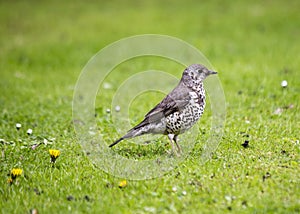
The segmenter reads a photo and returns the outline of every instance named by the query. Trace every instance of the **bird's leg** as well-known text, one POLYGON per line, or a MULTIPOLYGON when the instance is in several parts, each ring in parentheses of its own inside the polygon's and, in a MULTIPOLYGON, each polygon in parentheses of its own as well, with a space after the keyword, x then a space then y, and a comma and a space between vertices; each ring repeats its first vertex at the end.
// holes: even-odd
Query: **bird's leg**
POLYGON ((177 141, 178 139, 178 135, 175 135, 173 139, 174 139, 174 141, 176 144, 178 153, 181 154, 182 154, 182 150, 180 146, 177 141))
POLYGON ((176 135, 172 134, 168 134, 168 137, 170 141, 172 149, 171 152, 171 154, 178 156, 180 156, 181 152, 181 148, 180 147, 177 143, 176 141, 177 137, 176 135), (174 145, 174 141, 176 143, 177 151, 176 150, 174 145))
POLYGON ((168 137, 170 141, 171 147, 171 152, 169 153, 174 154, 176 153, 173 140, 174 138, 174 134, 168 134, 168 137))

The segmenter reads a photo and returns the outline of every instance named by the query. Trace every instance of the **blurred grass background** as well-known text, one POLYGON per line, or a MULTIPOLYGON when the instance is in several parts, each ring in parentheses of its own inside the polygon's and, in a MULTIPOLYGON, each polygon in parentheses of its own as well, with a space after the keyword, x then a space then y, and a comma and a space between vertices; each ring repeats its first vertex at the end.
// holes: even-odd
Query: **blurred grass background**
MULTIPOLYGON (((299 158, 299 130, 300 54, 299 1, 174 1, 16 1, 0 1, 0 138, 5 139, 1 146, 0 205, 2 213, 23 213, 35 208, 41 213, 65 212, 120 213, 180 213, 241 212, 298 213, 300 209, 299 158), (164 34, 180 38, 201 50, 219 73, 227 101, 227 117, 224 137, 212 160, 202 167, 198 161, 202 145, 200 141, 189 158, 175 170, 162 178, 138 182, 130 181, 125 189, 118 189, 119 179, 94 168, 77 144, 72 122, 72 100, 73 90, 81 70, 88 60, 103 47, 124 37, 147 33, 164 34), (8 174, 13 167, 23 168, 23 174, 16 184, 11 185, 7 183, 8 174), (51 147, 62 151, 55 168, 50 167, 48 151, 51 147), (42 142, 44 138, 55 138, 51 144, 39 146, 36 150, 31 150, 31 145, 42 142), (280 84, 283 79, 288 80, 288 88, 282 89, 280 84), (247 138, 251 146, 245 150, 241 145, 247 138), (26 128, 33 128, 33 136, 26 136, 26 128), (24 126, 17 132, 15 126, 19 122, 24 126), (278 109, 282 109, 280 116, 273 113, 278 109)), ((124 69, 152 68, 163 69, 169 62, 150 58, 139 62, 125 63, 124 69)), ((137 121, 162 97, 156 96, 142 107, 132 120, 137 121)), ((97 102, 99 126, 104 129, 110 125, 102 110, 103 106, 97 102)), ((204 131, 209 129, 209 113, 201 121, 204 131)), ((119 149, 130 153, 131 146, 124 143, 119 149)), ((174 75, 180 78, 181 72, 174 66, 174 75)), ((164 145, 151 145, 150 149, 164 145)), ((109 99, 112 92, 105 95, 109 99)), ((199 137, 205 139, 207 134, 199 137)), ((114 91, 118 85, 113 85, 114 91)))

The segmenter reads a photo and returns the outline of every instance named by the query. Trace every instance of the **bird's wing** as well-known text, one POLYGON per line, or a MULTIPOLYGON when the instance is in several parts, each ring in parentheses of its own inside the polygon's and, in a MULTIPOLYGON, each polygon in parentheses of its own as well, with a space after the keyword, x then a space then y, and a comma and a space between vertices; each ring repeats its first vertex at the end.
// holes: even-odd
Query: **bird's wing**
POLYGON ((166 117, 171 114, 182 109, 190 102, 191 98, 190 93, 189 95, 190 90, 185 86, 181 84, 179 84, 176 88, 167 95, 164 99, 145 115, 145 119, 139 124, 135 127, 133 128, 135 129, 150 123, 153 122, 158 121, 165 117, 166 117))
POLYGON ((171 114, 177 111, 179 111, 183 108, 189 103, 191 98, 188 90, 175 90, 179 88, 175 88, 171 93, 167 95, 164 99, 151 110, 145 115, 146 119, 148 117, 153 117, 158 114, 163 114, 160 116, 166 117, 171 114))

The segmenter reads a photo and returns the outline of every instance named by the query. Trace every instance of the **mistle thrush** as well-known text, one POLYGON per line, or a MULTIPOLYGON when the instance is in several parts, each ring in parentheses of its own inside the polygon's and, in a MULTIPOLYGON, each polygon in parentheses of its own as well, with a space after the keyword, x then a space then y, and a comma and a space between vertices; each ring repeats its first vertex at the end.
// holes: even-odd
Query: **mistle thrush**
POLYGON ((124 136, 112 143, 109 147, 111 147, 123 140, 146 134, 161 134, 168 135, 172 148, 172 152, 175 153, 174 142, 175 142, 177 148, 177 152, 181 154, 181 149, 177 141, 178 135, 184 132, 193 126, 203 114, 205 106, 205 90, 203 86, 203 80, 208 76, 212 74, 217 74, 217 72, 209 70, 205 66, 198 64, 193 64, 186 68, 179 83, 164 99, 145 115, 145 117, 143 121, 128 131, 124 136))

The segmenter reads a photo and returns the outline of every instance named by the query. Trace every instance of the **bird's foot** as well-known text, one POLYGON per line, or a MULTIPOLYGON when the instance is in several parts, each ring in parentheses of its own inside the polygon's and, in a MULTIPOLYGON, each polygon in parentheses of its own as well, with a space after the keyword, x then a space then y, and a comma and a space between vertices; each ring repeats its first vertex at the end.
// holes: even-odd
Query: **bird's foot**
POLYGON ((169 156, 173 156, 180 157, 181 156, 181 152, 174 149, 170 149, 172 150, 168 150, 167 153, 169 156))

